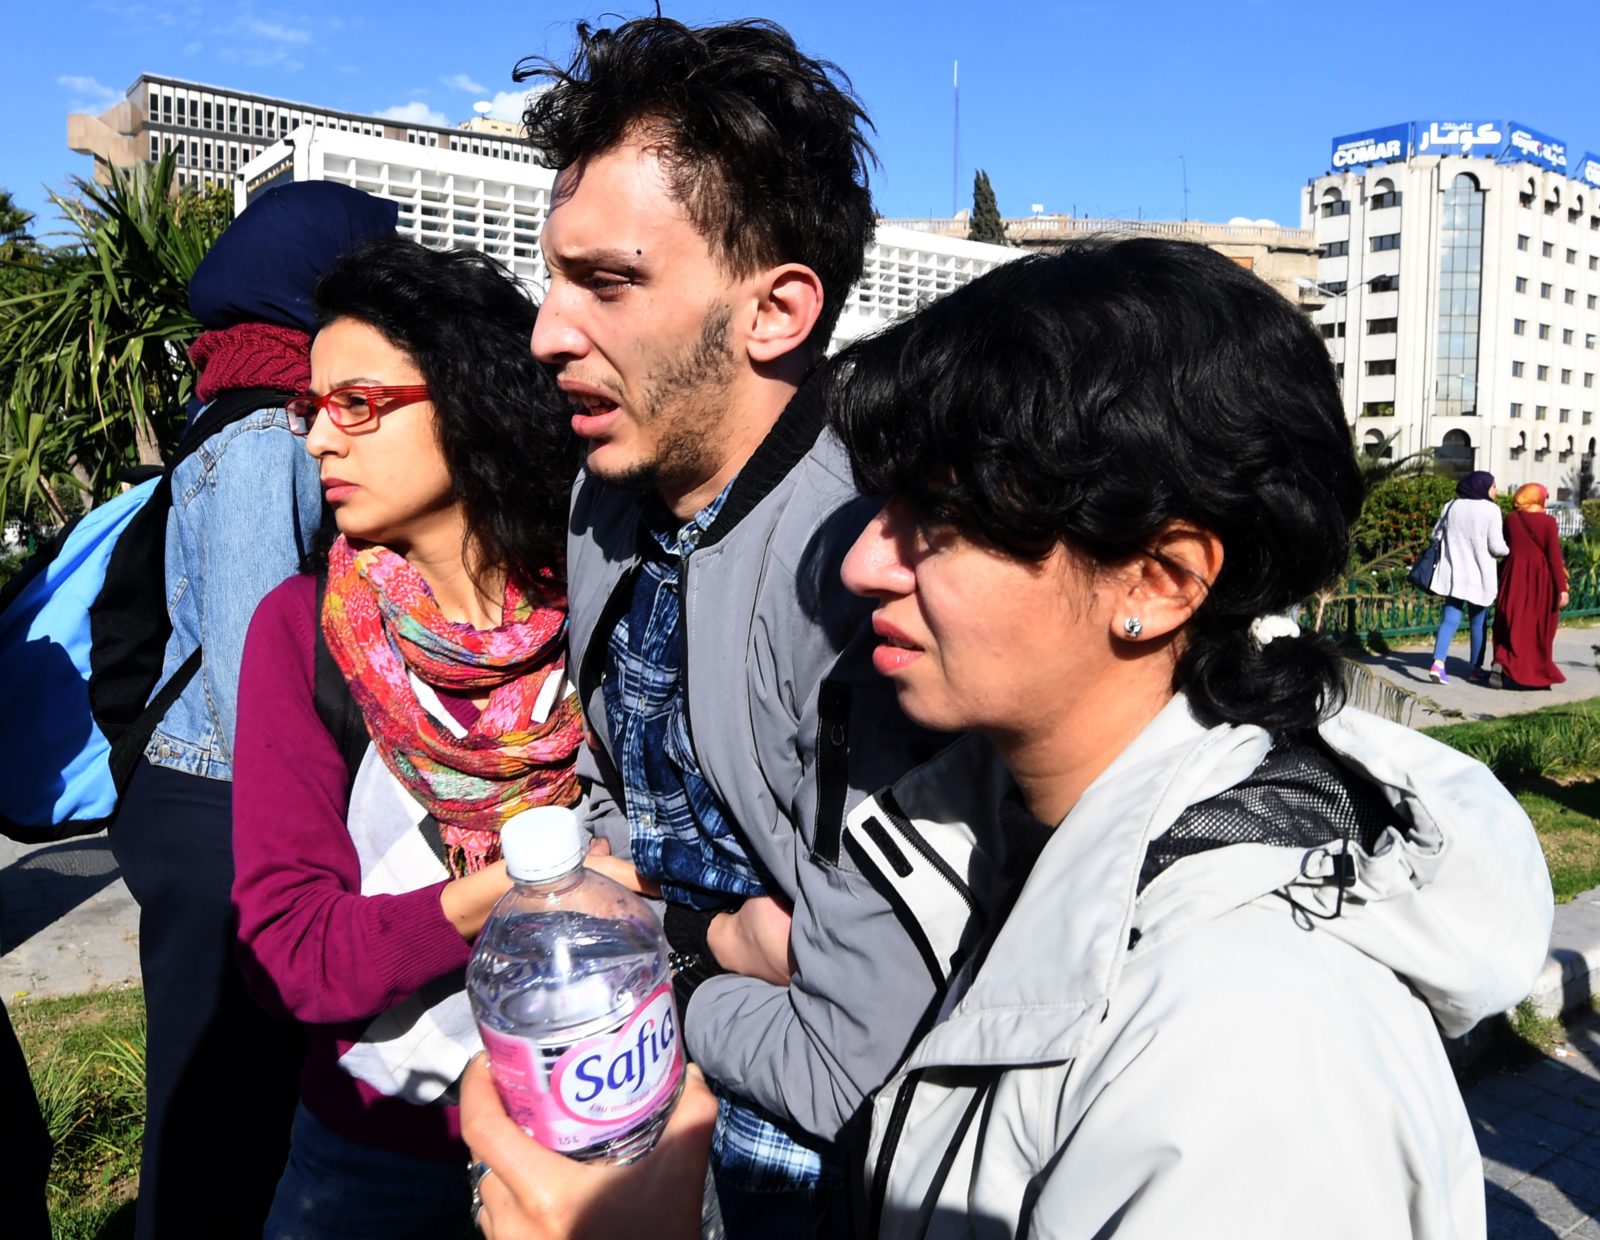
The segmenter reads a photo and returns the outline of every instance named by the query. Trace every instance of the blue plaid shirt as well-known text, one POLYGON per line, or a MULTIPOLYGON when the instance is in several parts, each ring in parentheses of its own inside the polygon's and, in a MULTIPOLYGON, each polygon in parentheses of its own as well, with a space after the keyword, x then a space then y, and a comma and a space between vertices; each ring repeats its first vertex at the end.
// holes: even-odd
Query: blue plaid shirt
MULTIPOLYGON (((633 859, 640 874, 658 881, 666 900, 704 910, 731 906, 746 897, 764 894, 769 888, 730 824, 724 808, 699 769, 689 734, 683 667, 682 609, 678 592, 681 566, 716 519, 732 485, 680 527, 653 503, 646 509, 643 557, 630 605, 609 636, 603 695, 615 760, 622 777, 633 859)), ((728 1098, 719 1088, 719 1117, 712 1141, 719 1180, 752 1192, 810 1187, 839 1173, 831 1160, 795 1141, 754 1107, 728 1098)))

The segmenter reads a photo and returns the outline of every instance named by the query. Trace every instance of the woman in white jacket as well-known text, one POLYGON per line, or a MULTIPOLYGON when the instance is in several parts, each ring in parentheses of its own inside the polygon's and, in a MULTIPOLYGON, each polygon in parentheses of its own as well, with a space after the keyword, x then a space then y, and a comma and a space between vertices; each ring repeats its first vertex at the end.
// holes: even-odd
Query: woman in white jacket
POLYGON ((1284 614, 1342 571, 1361 490, 1328 354, 1307 321, 1259 280, 1201 246, 1140 239, 1010 263, 846 353, 833 413, 863 490, 889 499, 844 562, 845 584, 876 601, 874 662, 917 723, 977 734, 851 812, 845 847, 898 893, 893 903, 948 989, 928 1032, 875 1102, 866 1180, 872 1234, 887 1237, 1483 1237, 1482 1163, 1440 1040, 1524 998, 1544 959, 1552 909, 1548 879, 1530 823, 1484 767, 1408 730, 1344 708, 1338 656, 1284 614), (996 844, 984 834, 993 794, 981 751, 992 744, 1017 783, 996 844))
POLYGON ((1434 531, 1442 546, 1429 591, 1445 598, 1429 676, 1436 682, 1447 685, 1446 657, 1465 611, 1470 633, 1469 675, 1473 680, 1488 679, 1482 667, 1485 644, 1485 618, 1488 606, 1496 601, 1498 586, 1497 559, 1508 555, 1503 515, 1495 502, 1496 488, 1492 473, 1476 470, 1459 481, 1456 496, 1442 511, 1434 531))

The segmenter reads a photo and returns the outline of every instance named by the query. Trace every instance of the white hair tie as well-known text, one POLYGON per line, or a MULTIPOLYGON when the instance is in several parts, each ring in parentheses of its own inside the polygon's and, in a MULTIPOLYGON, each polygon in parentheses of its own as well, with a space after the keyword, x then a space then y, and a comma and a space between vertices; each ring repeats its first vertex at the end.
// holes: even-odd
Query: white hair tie
POLYGON ((1273 641, 1280 638, 1295 638, 1300 636, 1302 631, 1297 621, 1281 612, 1257 617, 1249 626, 1250 635, 1258 648, 1264 648, 1273 641))

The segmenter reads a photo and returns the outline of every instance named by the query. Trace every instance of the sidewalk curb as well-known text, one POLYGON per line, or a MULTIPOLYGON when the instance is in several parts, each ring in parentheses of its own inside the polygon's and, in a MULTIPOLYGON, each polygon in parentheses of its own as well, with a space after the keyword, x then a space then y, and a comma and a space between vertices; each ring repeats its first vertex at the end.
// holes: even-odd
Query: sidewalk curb
POLYGON ((1556 1017, 1588 1004, 1596 993, 1596 974, 1600 972, 1600 887, 1581 894, 1555 909, 1549 957, 1529 996, 1541 1016, 1556 1017))
MULTIPOLYGON (((1600 886, 1555 907, 1549 955, 1528 997, 1540 1017, 1555 1018, 1588 1007, 1600 987, 1600 886)), ((1445 1041, 1450 1060, 1458 1070, 1469 1066, 1507 1035, 1512 1012, 1484 1020, 1463 1037, 1445 1041)))

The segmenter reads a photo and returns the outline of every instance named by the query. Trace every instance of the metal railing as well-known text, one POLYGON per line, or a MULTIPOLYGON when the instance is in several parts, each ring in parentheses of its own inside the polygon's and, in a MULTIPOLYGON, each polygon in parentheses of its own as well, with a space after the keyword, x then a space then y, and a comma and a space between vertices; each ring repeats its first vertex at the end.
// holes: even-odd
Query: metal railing
MULTIPOLYGON (((1403 569, 1377 575, 1330 598, 1316 631, 1332 637, 1359 642, 1375 632, 1386 638, 1429 635, 1437 631, 1444 599, 1416 588, 1406 578, 1403 569)), ((1575 574, 1569 585, 1569 604, 1561 613, 1563 620, 1600 615, 1600 582, 1593 574, 1575 574)), ((1309 625, 1317 620, 1314 600, 1302 610, 1303 622, 1309 625)))

